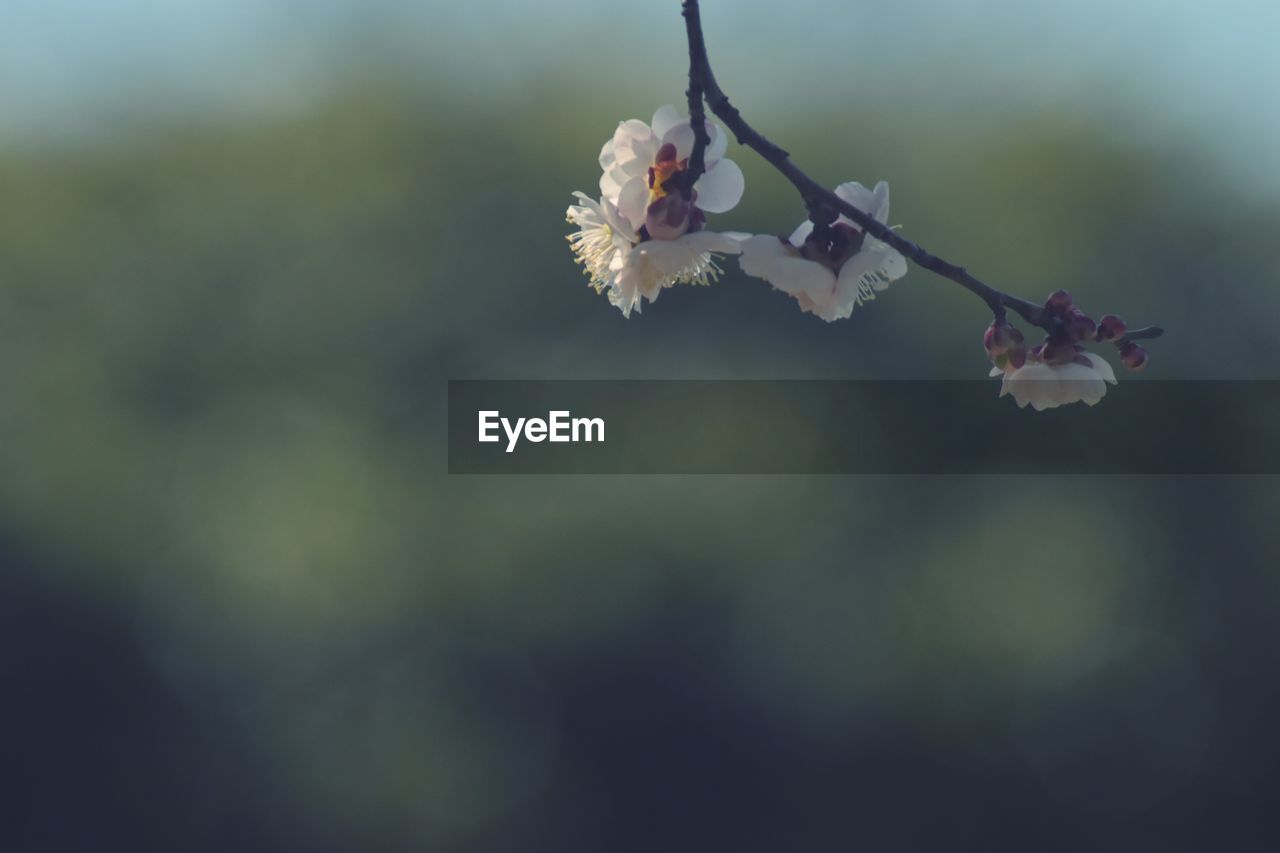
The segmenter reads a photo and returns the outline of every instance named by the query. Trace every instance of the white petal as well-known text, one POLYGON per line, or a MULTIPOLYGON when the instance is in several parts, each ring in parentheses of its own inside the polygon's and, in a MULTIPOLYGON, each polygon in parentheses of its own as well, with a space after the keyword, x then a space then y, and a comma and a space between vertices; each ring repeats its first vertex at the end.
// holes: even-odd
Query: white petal
POLYGON ((833 296, 833 303, 843 317, 850 316, 854 308, 866 301, 874 299, 873 273, 875 269, 876 259, 859 252, 843 264, 838 273, 833 296))
POLYGON ((615 232, 618 237, 622 238, 625 242, 634 244, 637 240, 637 230, 626 219, 622 217, 615 203, 604 197, 600 205, 605 221, 615 232))
POLYGON ((905 276, 908 271, 907 261, 900 253, 890 247, 887 247, 881 256, 880 269, 889 280, 896 280, 905 276))
POLYGON ((599 186, 602 197, 616 203, 620 195, 622 187, 628 178, 622 177, 620 179, 621 171, 616 170, 608 170, 603 173, 599 181, 599 186))
MULTIPOLYGON (((661 144, 673 144, 676 149, 677 160, 682 160, 691 156, 695 140, 691 122, 686 118, 669 128, 658 136, 661 144)), ((704 152, 704 163, 710 167, 720 160, 727 148, 727 137, 714 123, 707 121, 708 145, 704 152)))
POLYGON ((1109 362, 1100 355, 1093 352, 1088 352, 1087 356, 1094 366, 1095 369, 1104 381, 1114 385, 1118 383, 1113 369, 1109 362))
POLYGON ((630 176, 638 174, 637 170, 646 170, 652 163, 658 147, 658 139, 644 122, 634 119, 621 123, 613 136, 614 152, 614 168, 621 168, 630 176))
POLYGON ((779 289, 792 295, 805 295, 815 303, 824 304, 829 300, 836 283, 836 277, 828 268, 820 264, 800 258, 786 257, 774 261, 770 283, 779 289))
POLYGON ((728 143, 728 134, 713 122, 708 120, 707 125, 710 140, 705 153, 705 161, 709 166, 721 160, 726 152, 728 143))
POLYGON ((1042 363, 1030 363, 1006 376, 1005 385, 1021 406, 1031 405, 1034 410, 1041 411, 1076 402, 1084 402, 1089 405, 1095 405, 1106 393, 1106 383, 1097 369, 1074 363, 1062 365, 1049 365, 1042 363))
POLYGON ((653 269, 664 275, 674 275, 697 263, 705 251, 702 247, 686 239, 689 235, 673 240, 651 240, 640 244, 636 250, 653 269))
POLYGON ((887 182, 882 180, 878 182, 874 190, 875 205, 870 211, 875 218, 882 223, 887 222, 889 213, 890 199, 889 186, 887 182))
POLYGON ((692 153, 694 142, 694 132, 689 122, 685 120, 670 128, 661 138, 661 145, 671 144, 675 146, 677 160, 687 159, 692 153))
POLYGON ((682 121, 682 117, 673 105, 664 105, 655 112, 651 125, 653 134, 661 140, 670 129, 682 121))
POLYGON ((814 225, 812 221, 806 219, 797 227, 788 240, 791 245, 799 248, 810 235, 814 229, 814 225))
POLYGON ((741 242, 732 234, 706 231, 698 231, 683 235, 678 241, 684 245, 699 252, 711 252, 736 255, 741 251, 741 242))
POLYGON ((745 186, 745 180, 741 169, 731 160, 720 161, 701 176, 694 186, 697 193, 696 206, 707 213, 724 213, 735 207, 742 197, 745 186))
POLYGON ((767 279, 775 261, 781 258, 794 257, 780 238, 769 235, 754 235, 741 242, 741 256, 739 264, 743 271, 749 275, 767 279))
MULTIPOLYGON (((875 194, 858 182, 846 182, 836 188, 835 193, 838 197, 865 213, 873 213, 877 205, 875 194)), ((860 226, 842 215, 841 220, 853 225, 860 230, 860 226)))
POLYGON ((646 177, 635 177, 628 180, 619 193, 616 205, 621 217, 628 221, 633 229, 637 231, 644 225, 649 196, 649 190, 646 177))
POLYGON ((598 158, 599 164, 602 170, 607 171, 612 168, 615 162, 615 148, 613 138, 610 138, 602 147, 598 158))

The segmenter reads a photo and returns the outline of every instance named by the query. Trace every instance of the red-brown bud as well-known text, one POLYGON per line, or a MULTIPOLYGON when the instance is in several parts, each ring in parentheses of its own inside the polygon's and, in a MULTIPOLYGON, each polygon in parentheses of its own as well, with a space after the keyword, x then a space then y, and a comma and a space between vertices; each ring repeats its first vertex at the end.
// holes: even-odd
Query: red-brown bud
POLYGON ((1016 340, 1013 334, 1017 331, 1002 318, 998 318, 991 323, 985 331, 983 339, 984 346, 991 356, 996 356, 1006 353, 1021 336, 1018 332, 1016 340))
POLYGON ((1140 371, 1146 366, 1148 359, 1147 351, 1142 347, 1132 341, 1128 341, 1120 347, 1120 354, 1122 362, 1126 368, 1132 371, 1140 371))
POLYGON ((1077 308, 1071 308, 1064 328, 1070 339, 1077 342, 1086 340, 1093 336, 1096 326, 1094 321, 1077 308))
POLYGON ((1099 321, 1096 333, 1096 340, 1101 341, 1115 340, 1122 336, 1125 332, 1127 327, 1124 321, 1116 315, 1108 314, 1102 316, 1099 321))
POLYGON ((1073 306, 1073 301, 1071 296, 1066 290, 1057 290, 1050 294, 1045 303, 1045 308, 1054 313, 1059 314, 1064 314, 1070 310, 1073 306))

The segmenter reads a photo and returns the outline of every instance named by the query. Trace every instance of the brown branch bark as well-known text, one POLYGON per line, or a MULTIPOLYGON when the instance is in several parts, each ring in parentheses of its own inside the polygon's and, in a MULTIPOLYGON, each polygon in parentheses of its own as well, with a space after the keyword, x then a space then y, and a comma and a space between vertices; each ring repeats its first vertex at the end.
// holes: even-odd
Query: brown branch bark
MULTIPOLYGON (((701 22, 698 0, 683 0, 682 13, 686 22, 690 57, 688 98, 695 135, 695 147, 690 161, 691 185, 704 170, 703 155, 706 143, 705 120, 701 102, 704 98, 711 110, 735 135, 739 143, 752 149, 782 174, 796 188, 815 222, 831 222, 841 213, 860 226, 866 233, 887 244, 918 265, 963 287, 983 300, 996 317, 1004 317, 1007 309, 1013 310, 1029 323, 1052 333, 1056 319, 1039 305, 999 290, 983 282, 963 267, 940 258, 844 200, 809 176, 791 161, 789 152, 768 139, 748 123, 718 84, 709 62, 701 22), (695 115, 695 98, 699 101, 695 115)), ((1160 337, 1164 330, 1154 326, 1128 333, 1125 337, 1129 340, 1160 337)))

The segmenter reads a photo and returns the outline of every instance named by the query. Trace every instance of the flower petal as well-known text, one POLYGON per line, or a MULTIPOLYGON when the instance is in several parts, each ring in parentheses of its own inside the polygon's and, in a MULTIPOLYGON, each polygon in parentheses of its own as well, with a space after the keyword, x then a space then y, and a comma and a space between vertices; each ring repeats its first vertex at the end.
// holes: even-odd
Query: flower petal
POLYGON ((814 303, 823 304, 829 300, 836 283, 836 277, 829 269, 818 263, 795 257, 784 257, 773 262, 770 283, 777 288, 793 295, 807 295, 814 303))
MULTIPOLYGON (((890 200, 888 182, 880 181, 876 186, 874 191, 868 189, 858 182, 846 182, 836 187, 835 194, 861 211, 870 215, 881 223, 887 222, 890 200)), ((858 225, 842 215, 840 219, 860 229, 858 225)))
POLYGON ((638 231, 645 223, 649 194, 649 188, 646 178, 637 176, 628 180, 620 190, 616 204, 620 216, 629 222, 632 228, 638 231))
POLYGON ((735 207, 742 197, 745 186, 745 180, 741 169, 731 160, 724 159, 720 161, 701 176, 693 187, 697 193, 695 205, 707 213, 724 213, 735 207))
MULTIPOLYGON (((908 271, 908 267, 905 257, 890 247, 886 246, 881 255, 879 270, 891 281, 904 277, 908 271)), ((884 289, 883 286, 876 289, 884 289)))
POLYGON ((713 122, 708 121, 707 125, 710 140, 705 153, 705 160, 708 165, 714 164, 722 159, 727 151, 728 139, 728 134, 713 122))
POLYGON ((689 122, 685 120, 670 128, 660 137, 661 145, 671 144, 675 146, 677 160, 683 160, 691 156, 694 143, 694 133, 689 122))
POLYGON ((731 233, 725 233, 706 231, 698 231, 683 235, 678 241, 687 247, 702 252, 711 252, 728 255, 738 255, 742 249, 741 241, 731 233))
POLYGON ((675 107, 671 105, 664 105, 655 112, 651 125, 653 134, 660 139, 664 138, 669 130, 684 120, 675 107))
POLYGON ((1114 385, 1118 383, 1113 369, 1109 362, 1100 355, 1094 352, 1088 352, 1087 355, 1097 372, 1104 381, 1114 385))
POLYGON ((751 276, 768 279, 775 260, 793 256, 780 238, 769 235, 753 235, 741 242, 741 254, 739 265, 744 272, 751 276))
POLYGON ((814 229, 814 225, 812 221, 806 219, 797 227, 788 240, 791 245, 798 248, 802 246, 805 241, 810 235, 814 229))

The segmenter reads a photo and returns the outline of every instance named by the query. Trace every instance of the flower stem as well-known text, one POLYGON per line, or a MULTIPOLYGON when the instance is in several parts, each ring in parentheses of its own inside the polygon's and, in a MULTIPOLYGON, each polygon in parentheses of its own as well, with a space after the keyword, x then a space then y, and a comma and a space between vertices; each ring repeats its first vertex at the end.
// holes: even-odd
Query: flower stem
MULTIPOLYGON (((1002 318, 1009 308, 1029 323, 1048 330, 1052 317, 1041 306, 988 285, 962 267, 940 258, 844 200, 814 180, 791 161, 789 152, 772 142, 748 124, 720 87, 710 66, 701 24, 698 0, 683 0, 682 13, 686 22, 690 57, 688 94, 690 115, 695 135, 695 145, 690 162, 691 184, 704 171, 703 154, 706 143, 705 117, 702 108, 702 99, 735 135, 739 143, 752 149, 788 179, 800 194, 816 224, 830 222, 840 213, 860 226, 866 233, 890 246, 920 266, 963 287, 983 300, 997 318, 1002 318)), ((1154 338, 1164 333, 1159 327, 1149 327, 1127 335, 1154 338)))

